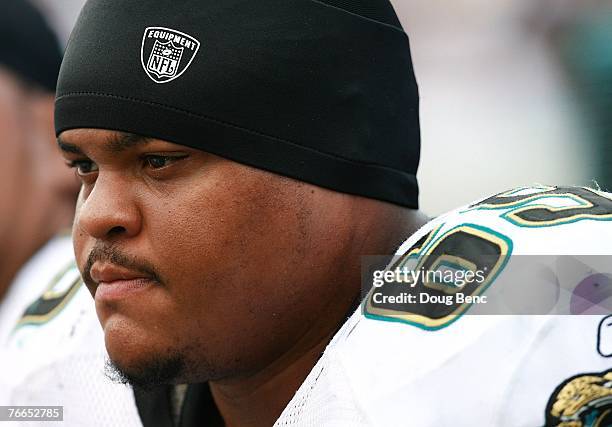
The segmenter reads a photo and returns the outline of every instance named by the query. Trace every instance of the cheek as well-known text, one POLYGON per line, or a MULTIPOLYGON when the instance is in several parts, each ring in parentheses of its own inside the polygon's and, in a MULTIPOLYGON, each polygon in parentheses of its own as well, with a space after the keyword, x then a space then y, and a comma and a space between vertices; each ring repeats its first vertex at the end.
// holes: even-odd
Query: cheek
POLYGON ((251 202, 245 199, 243 204, 230 184, 224 183, 221 179, 214 176, 204 180, 206 185, 191 182, 183 188, 197 188, 197 190, 176 191, 143 207, 144 231, 150 240, 154 254, 162 255, 160 261, 170 269, 169 275, 182 277, 186 274, 203 275, 230 268, 234 260, 244 248, 243 242, 249 232, 249 224, 256 222, 257 215, 252 212, 251 202))
POLYGON ((305 296, 294 292, 295 273, 299 275, 301 266, 297 265, 304 242, 296 225, 297 217, 288 208, 286 215, 279 215, 280 206, 233 195, 232 189, 219 187, 219 194, 214 191, 167 204, 165 208, 146 215, 153 252, 162 256, 156 259, 164 269, 159 271, 165 276, 172 301, 172 311, 175 316, 173 328, 168 328, 168 332, 174 335, 175 330, 183 330, 182 337, 208 353, 208 357, 227 362, 241 357, 250 359, 256 364, 267 357, 267 352, 274 352, 277 344, 296 336, 296 316, 303 314, 299 304, 305 296), (254 354, 254 349, 261 350, 261 354, 254 354))
POLYGON ((159 271, 168 281, 167 286, 179 307, 187 306, 191 309, 202 305, 201 301, 206 301, 205 305, 213 305, 232 275, 236 268, 235 261, 240 258, 243 247, 241 235, 244 233, 242 221, 234 211, 234 206, 226 200, 215 199, 213 195, 204 195, 200 197, 190 197, 168 204, 166 209, 157 210, 153 215, 147 215, 152 219, 148 222, 149 230, 145 231, 149 235, 152 250, 156 255, 157 264, 164 267, 159 271))

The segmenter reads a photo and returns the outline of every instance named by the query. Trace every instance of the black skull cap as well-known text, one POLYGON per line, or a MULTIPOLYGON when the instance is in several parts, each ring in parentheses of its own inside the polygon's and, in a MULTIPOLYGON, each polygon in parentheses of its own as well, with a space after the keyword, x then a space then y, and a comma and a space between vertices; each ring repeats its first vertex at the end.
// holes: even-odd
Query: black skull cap
POLYGON ((83 9, 69 42, 59 79, 56 102, 56 134, 75 128, 107 129, 142 135, 200 149, 232 160, 326 188, 414 208, 418 207, 418 187, 416 177, 420 152, 418 90, 412 66, 409 40, 388 0, 223 0, 89 0, 83 9))
POLYGON ((33 84, 46 91, 52 93, 56 91, 56 83, 62 57, 59 43, 56 36, 40 12, 26 0, 3 0, 0 12, 0 66, 4 67, 29 84, 33 84))

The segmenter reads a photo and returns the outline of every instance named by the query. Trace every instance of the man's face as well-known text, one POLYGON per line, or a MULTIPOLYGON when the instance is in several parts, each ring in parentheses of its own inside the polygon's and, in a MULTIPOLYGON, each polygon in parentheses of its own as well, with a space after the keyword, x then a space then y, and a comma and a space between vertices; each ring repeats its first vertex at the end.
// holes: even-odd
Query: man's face
POLYGON ((71 225, 78 183, 73 173, 66 168, 54 141, 53 120, 53 95, 29 90, 12 74, 0 67, 0 146, 4 152, 0 158, 0 239, 4 246, 0 251, 3 261, 8 256, 2 251, 9 251, 11 256, 17 253, 26 258, 41 244, 62 228, 67 228, 71 225))
POLYGON ((71 227, 73 218, 76 198, 80 187, 78 179, 73 172, 67 168, 55 141, 55 136, 53 119, 54 99, 54 94, 30 93, 28 106, 29 114, 28 124, 30 145, 32 146, 32 174, 35 178, 37 190, 34 203, 42 218, 40 228, 47 227, 50 236, 60 230, 65 230, 71 227))
POLYGON ((0 301, 18 270, 43 244, 62 228, 67 228, 71 225, 78 185, 78 181, 72 172, 67 169, 55 144, 55 136, 53 130, 53 95, 29 89, 14 74, 0 66, 0 145, 2 152, 0 159, 0 262, 0 301))
POLYGON ((166 142, 107 131, 82 129, 63 132, 59 139, 65 158, 75 166, 83 182, 77 206, 73 234, 77 262, 88 288, 94 297, 98 315, 105 333, 106 346, 112 361, 136 383, 175 381, 195 382, 249 374, 269 363, 293 345, 324 314, 341 290, 329 278, 342 269, 344 218, 337 214, 346 196, 249 167, 197 150, 166 142), (339 201, 319 209, 322 199, 339 201), (335 236, 329 235, 330 227, 334 227, 335 236))
POLYGON ((16 218, 23 214, 24 202, 28 190, 22 187, 28 183, 28 175, 30 168, 26 137, 27 124, 24 115, 25 106, 20 89, 15 79, 9 74, 0 70, 0 144, 3 153, 0 157, 0 208, 0 241, 5 242, 10 239, 9 235, 14 227, 16 218))

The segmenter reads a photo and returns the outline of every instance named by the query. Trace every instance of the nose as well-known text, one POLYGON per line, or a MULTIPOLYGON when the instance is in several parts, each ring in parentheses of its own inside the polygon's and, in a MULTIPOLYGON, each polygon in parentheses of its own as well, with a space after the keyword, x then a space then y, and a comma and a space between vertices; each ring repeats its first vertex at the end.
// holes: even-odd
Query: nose
POLYGON ((141 214, 131 190, 129 184, 110 175, 100 174, 97 179, 91 192, 87 196, 81 195, 81 203, 75 218, 75 226, 93 238, 100 240, 109 240, 133 237, 140 233, 142 222, 141 214))

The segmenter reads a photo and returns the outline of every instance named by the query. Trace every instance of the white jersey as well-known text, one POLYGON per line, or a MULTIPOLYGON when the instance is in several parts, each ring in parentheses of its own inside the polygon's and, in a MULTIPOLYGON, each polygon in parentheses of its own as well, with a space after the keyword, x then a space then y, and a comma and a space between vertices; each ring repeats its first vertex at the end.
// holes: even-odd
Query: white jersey
POLYGON ((8 403, 10 389, 9 384, 13 378, 14 367, 8 361, 8 343, 10 335, 18 321, 28 306, 37 299, 47 286, 52 277, 57 273, 58 266, 66 263, 73 258, 71 241, 69 235, 55 237, 47 243, 20 269, 4 297, 0 302, 0 406, 8 403))
POLYGON ((13 328, 27 307, 38 298, 51 279, 57 272, 58 266, 66 264, 73 258, 72 244, 69 235, 55 237, 47 243, 22 267, 9 287, 6 295, 0 302, 0 355, 13 328))
MULTIPOLYGON (((597 307, 609 307, 612 300, 612 195, 583 188, 538 187, 518 189, 494 196, 435 219, 406 241, 397 252, 401 259, 413 257, 417 261, 427 255, 451 259, 460 243, 473 239, 470 245, 489 244, 503 261, 485 288, 471 293, 482 297, 494 289, 497 282, 511 274, 520 255, 555 255, 558 261, 550 263, 558 286, 569 294, 567 302, 588 315, 538 315, 469 315, 473 307, 453 306, 450 312, 431 316, 410 309, 393 313, 372 304, 372 292, 333 338, 320 359, 276 422, 275 426, 358 426, 481 427, 560 426, 565 427, 612 426, 612 317, 585 305, 584 286, 589 286, 589 277, 597 277, 598 300, 588 300, 597 307), (573 256, 608 255, 607 275, 573 260, 573 256)), ((561 300, 562 293, 556 293, 556 301, 561 300)))
MULTIPOLYGON (((71 427, 122 426, 141 426, 132 391, 128 386, 112 383, 104 374, 104 366, 107 359, 103 333, 96 315, 94 301, 82 282, 73 258, 71 244, 66 249, 65 263, 54 262, 54 274, 50 274, 43 283, 47 284, 45 292, 39 291, 39 298, 25 309, 13 324, 13 331, 3 351, 2 378, 5 399, 0 405, 63 406, 63 425, 71 427)), ((23 422, 22 426, 40 424, 23 422)))

